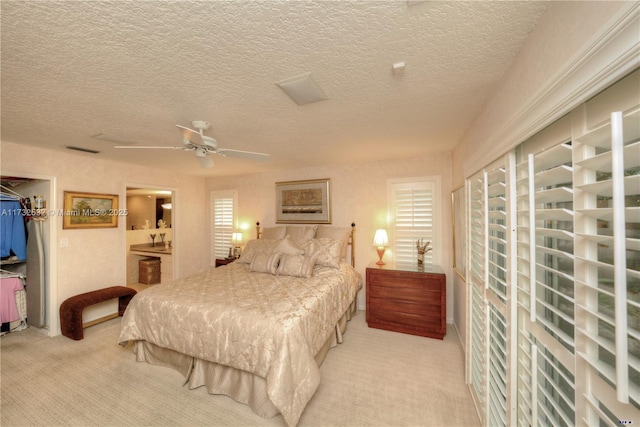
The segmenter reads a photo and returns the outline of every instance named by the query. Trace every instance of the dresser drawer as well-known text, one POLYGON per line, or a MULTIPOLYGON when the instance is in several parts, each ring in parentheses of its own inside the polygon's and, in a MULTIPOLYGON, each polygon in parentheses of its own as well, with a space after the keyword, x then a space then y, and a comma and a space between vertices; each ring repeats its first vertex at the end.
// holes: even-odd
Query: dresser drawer
POLYGON ((384 285, 380 285, 374 282, 370 284, 368 290, 372 298, 378 298, 427 302, 432 301, 440 305, 441 293, 439 288, 435 289, 423 286, 408 286, 404 283, 400 283, 384 285))
POLYGON ((393 327, 393 326, 400 327, 406 326, 418 331, 430 331, 428 330, 439 331, 441 328, 441 320, 440 316, 426 313, 413 313, 406 311, 391 311, 372 308, 370 318, 372 318, 374 324, 384 324, 393 327))

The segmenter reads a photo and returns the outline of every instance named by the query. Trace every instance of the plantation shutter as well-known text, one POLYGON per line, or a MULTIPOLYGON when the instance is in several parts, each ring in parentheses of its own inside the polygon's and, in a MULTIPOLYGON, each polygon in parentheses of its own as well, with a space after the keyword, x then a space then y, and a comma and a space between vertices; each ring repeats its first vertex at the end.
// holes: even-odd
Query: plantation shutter
POLYGON ((469 274, 467 280, 469 290, 470 310, 470 388, 475 401, 484 418, 486 410, 487 399, 485 381, 488 370, 487 363, 487 345, 488 341, 487 332, 488 328, 487 311, 485 296, 485 289, 486 231, 486 222, 484 213, 486 205, 485 172, 481 171, 469 179, 467 183, 469 187, 469 207, 468 211, 469 219, 469 243, 468 247, 469 253, 469 274))
POLYGON ((468 180, 469 190, 469 217, 470 243, 469 248, 470 270, 467 280, 471 304, 470 321, 471 333, 470 346, 470 385, 474 399, 488 425, 497 426, 514 424, 516 412, 516 397, 510 385, 516 382, 515 353, 510 347, 516 342, 516 303, 511 291, 516 276, 513 272, 515 261, 512 232, 515 220, 512 207, 515 178, 514 156, 509 154, 476 174, 468 180))
POLYGON ((577 361, 586 368, 586 383, 590 385, 584 421, 588 423, 613 424, 617 421, 640 415, 640 108, 636 106, 631 110, 613 112, 607 122, 575 138, 575 159, 582 173, 577 176, 576 188, 581 195, 576 204, 576 211, 580 214, 576 221, 576 233, 582 243, 576 250, 577 309, 582 315, 577 331, 577 361), (633 405, 637 411, 631 411, 633 405))
POLYGON ((227 257, 229 253, 229 249, 232 245, 232 235, 235 229, 236 221, 236 205, 237 193, 234 189, 229 191, 216 191, 212 192, 212 252, 215 258, 223 258, 227 257))
POLYGON ((544 150, 533 144, 526 145, 518 150, 518 289, 521 295, 519 308, 522 314, 520 329, 520 359, 518 419, 529 419, 532 424, 567 426, 576 425, 575 395, 574 338, 575 333, 573 199, 573 182, 572 147, 570 137, 569 119, 565 117, 566 126, 562 126, 562 132, 550 132, 549 141, 544 143, 544 150), (560 139, 554 145, 554 138, 560 139))
POLYGON ((519 334, 518 420, 531 425, 592 425, 615 426, 640 417, 640 231, 640 110, 637 105, 625 112, 614 112, 609 119, 593 128, 580 131, 584 114, 579 113, 563 119, 555 126, 564 130, 553 129, 518 148, 518 283, 520 319, 519 334))
POLYGON ((467 179, 468 208, 467 341, 467 380, 484 426, 615 426, 635 424, 640 420, 640 107, 638 93, 640 74, 638 69, 608 91, 591 99, 519 145, 505 156, 467 179))
POLYGON ((420 181, 416 182, 390 182, 390 192, 393 220, 393 227, 391 241, 392 251, 395 262, 402 263, 417 263, 417 251, 416 242, 421 238, 425 243, 429 241, 433 249, 425 254, 424 263, 433 263, 436 248, 434 240, 434 221, 436 209, 435 203, 436 197, 436 184, 432 181, 420 181))

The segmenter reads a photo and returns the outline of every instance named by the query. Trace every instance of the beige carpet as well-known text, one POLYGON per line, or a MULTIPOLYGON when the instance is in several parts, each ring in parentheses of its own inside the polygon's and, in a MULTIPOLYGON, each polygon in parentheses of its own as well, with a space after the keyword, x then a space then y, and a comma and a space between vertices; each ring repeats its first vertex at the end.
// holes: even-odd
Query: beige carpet
MULTIPOLYGON (((120 318, 86 329, 84 341, 73 341, 63 336, 49 338, 32 329, 6 335, 1 338, 0 426, 17 426, 285 426, 282 416, 266 419, 256 415, 246 406, 224 396, 209 395, 204 388, 192 390, 182 386, 183 377, 172 369, 135 362, 133 352, 117 345, 120 322, 120 318)), ((322 376, 321 384, 302 416, 298 426, 480 426, 467 387, 464 383, 463 354, 452 327, 443 341, 367 328, 364 312, 360 312, 349 324, 344 343, 330 351, 321 368, 322 376)))

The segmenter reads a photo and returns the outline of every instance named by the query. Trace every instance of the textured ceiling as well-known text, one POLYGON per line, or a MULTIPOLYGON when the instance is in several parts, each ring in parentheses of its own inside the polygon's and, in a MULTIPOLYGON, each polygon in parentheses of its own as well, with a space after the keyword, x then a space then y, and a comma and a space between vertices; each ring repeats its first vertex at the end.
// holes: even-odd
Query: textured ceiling
POLYGON ((95 156, 207 176, 239 174, 333 163, 411 157, 437 151, 452 150, 504 74, 546 7, 546 2, 488 1, 270 1, 108 1, 1 1, 1 141, 63 149, 67 144, 101 151, 95 156), (100 132, 143 145, 180 146, 182 138, 175 125, 191 126, 192 119, 211 122, 207 135, 215 137, 223 148, 270 153, 271 159, 264 163, 215 156, 216 166, 212 169, 200 169, 193 153, 169 150, 119 150, 112 147, 118 144, 91 138, 100 132), (275 82, 310 72, 330 99, 300 106, 285 95, 275 82), (406 70, 403 76, 392 76, 392 64, 406 61, 406 70))

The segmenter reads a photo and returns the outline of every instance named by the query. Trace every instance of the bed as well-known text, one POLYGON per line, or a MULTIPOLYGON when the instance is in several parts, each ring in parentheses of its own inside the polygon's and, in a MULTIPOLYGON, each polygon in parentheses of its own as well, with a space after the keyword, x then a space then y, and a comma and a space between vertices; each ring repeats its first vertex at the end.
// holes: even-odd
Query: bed
POLYGON ((259 238, 248 242, 239 260, 222 267, 210 269, 166 284, 156 285, 139 293, 131 300, 123 317, 119 344, 132 346, 137 360, 173 368, 185 375, 185 382, 191 389, 205 386, 209 393, 226 395, 250 406, 255 413, 263 417, 271 417, 281 413, 288 426, 295 426, 320 382, 319 367, 329 349, 341 342, 348 321, 357 309, 356 295, 362 286, 362 277, 354 268, 353 241, 354 227, 346 228, 323 226, 291 226, 273 227, 257 233, 259 238), (352 255, 348 263, 347 251, 352 255))

